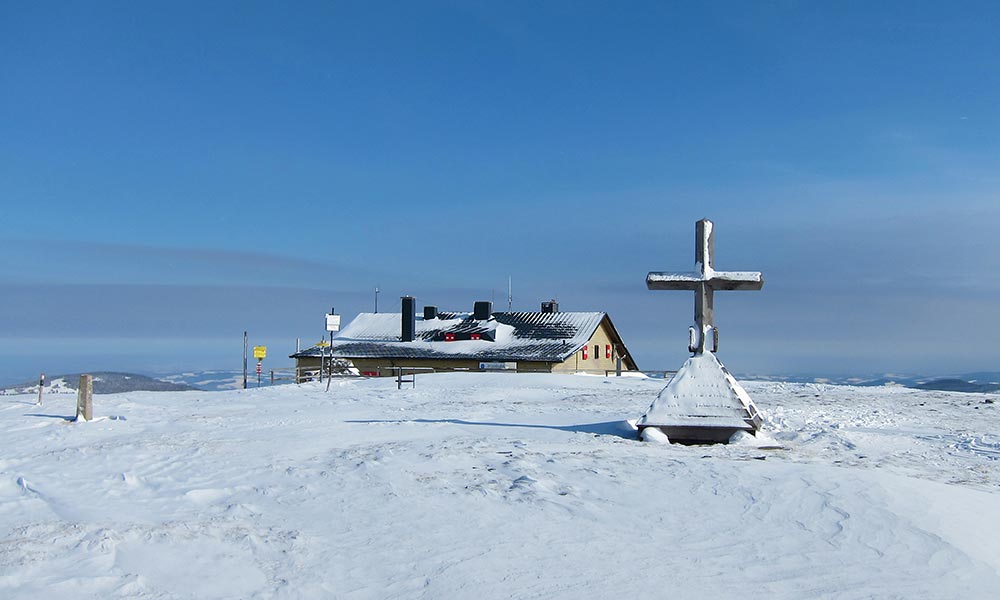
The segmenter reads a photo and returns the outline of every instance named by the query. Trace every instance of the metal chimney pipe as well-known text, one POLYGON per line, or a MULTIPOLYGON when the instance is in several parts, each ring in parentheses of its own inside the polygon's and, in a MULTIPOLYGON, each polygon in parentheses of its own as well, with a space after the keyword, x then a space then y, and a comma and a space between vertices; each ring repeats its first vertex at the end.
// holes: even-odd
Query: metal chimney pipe
POLYGON ((492 302, 486 301, 478 301, 474 303, 474 312, 473 317, 477 320, 488 320, 492 313, 492 302))
POLYGON ((406 342, 412 342, 415 338, 415 317, 416 309, 415 298, 411 296, 403 296, 401 299, 402 303, 401 312, 401 341, 406 342))

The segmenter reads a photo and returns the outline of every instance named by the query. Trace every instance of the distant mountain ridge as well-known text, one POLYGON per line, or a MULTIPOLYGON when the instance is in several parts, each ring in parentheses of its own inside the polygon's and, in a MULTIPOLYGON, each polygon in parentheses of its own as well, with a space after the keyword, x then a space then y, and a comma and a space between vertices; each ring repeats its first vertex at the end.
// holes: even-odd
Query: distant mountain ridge
POLYGON ((968 392, 973 393, 988 393, 1000 391, 1000 372, 975 372, 971 373, 935 377, 895 374, 874 375, 865 377, 849 376, 787 376, 745 375, 740 377, 745 379, 767 381, 778 381, 792 383, 824 383, 838 385, 851 385, 865 387, 872 387, 892 385, 924 390, 968 392))
MULTIPOLYGON (((243 376, 241 370, 208 370, 206 371, 189 371, 177 373, 158 375, 158 378, 164 381, 192 386, 202 390, 211 391, 219 391, 243 388, 243 376)), ((257 387, 257 377, 251 365, 248 375, 248 387, 257 387)), ((267 374, 261 377, 262 385, 270 385, 270 379, 267 374)))
MULTIPOLYGON (((751 374, 738 374, 739 379, 757 381, 771 381, 793 383, 819 383, 868 387, 896 385, 915 389, 978 393, 989 393, 1000 392, 1000 372, 975 372, 966 374, 936 377, 890 374, 863 376, 838 376, 804 375, 782 376, 751 374)), ((139 391, 217 391, 242 388, 242 370, 209 370, 166 374, 159 374, 154 377, 139 374, 107 371, 93 372, 95 394, 106 394, 139 391)), ((51 376, 47 379, 44 394, 76 393, 80 373, 51 376)), ((38 394, 37 381, 0 388, 0 395, 23 394, 38 394)), ((248 387, 257 387, 256 375, 251 371, 248 375, 248 387)), ((261 380, 261 386, 270 386, 269 376, 265 375, 261 380)), ((290 380, 284 379, 275 383, 287 384, 290 380)))
MULTIPOLYGON (((112 372, 106 371, 97 371, 89 373, 93 376, 94 394, 108 394, 141 391, 196 391, 200 389, 185 383, 172 382, 133 373, 112 372)), ((47 378, 43 390, 43 394, 64 394, 76 393, 78 389, 80 373, 72 374, 54 375, 47 378)), ((0 394, 4 395, 19 394, 38 394, 38 381, 6 387, 0 390, 0 394)))
POLYGON ((929 390, 950 391, 978 393, 988 393, 1000 391, 1000 383, 979 383, 956 378, 946 378, 944 379, 937 379, 932 381, 911 386, 917 389, 929 390))

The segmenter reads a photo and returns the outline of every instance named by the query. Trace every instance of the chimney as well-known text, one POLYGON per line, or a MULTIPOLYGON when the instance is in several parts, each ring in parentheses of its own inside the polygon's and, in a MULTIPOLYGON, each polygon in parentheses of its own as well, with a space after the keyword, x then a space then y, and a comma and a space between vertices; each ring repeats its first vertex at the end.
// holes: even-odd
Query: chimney
POLYGON ((433 306, 425 306, 423 310, 423 316, 424 320, 429 320, 437 318, 437 307, 433 306))
POLYGON ((558 302, 554 299, 546 302, 541 302, 541 313, 559 313, 559 306, 558 302))
POLYGON ((410 342, 414 341, 415 335, 415 298, 410 296, 402 296, 401 341, 406 342, 410 342))
POLYGON ((492 311, 492 302, 488 301, 476 301, 474 304, 474 311, 473 318, 477 320, 487 320, 490 318, 492 311))

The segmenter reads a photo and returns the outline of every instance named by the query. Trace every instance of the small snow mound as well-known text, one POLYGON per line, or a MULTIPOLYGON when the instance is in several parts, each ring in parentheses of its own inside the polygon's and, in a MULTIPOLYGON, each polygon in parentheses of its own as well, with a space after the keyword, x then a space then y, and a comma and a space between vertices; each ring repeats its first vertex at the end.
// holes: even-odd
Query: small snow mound
POLYGON ((752 435, 745 431, 740 430, 734 433, 730 438, 728 443, 732 445, 736 445, 757 446, 757 439, 752 435))
POLYGON ((642 430, 640 436, 643 441, 661 444, 671 444, 668 436, 659 429, 655 427, 647 427, 642 430))

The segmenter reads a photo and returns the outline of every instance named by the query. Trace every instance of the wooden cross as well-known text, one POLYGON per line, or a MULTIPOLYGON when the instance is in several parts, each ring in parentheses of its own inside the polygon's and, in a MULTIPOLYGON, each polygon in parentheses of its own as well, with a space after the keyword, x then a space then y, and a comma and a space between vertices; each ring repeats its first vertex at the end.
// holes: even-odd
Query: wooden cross
POLYGON ((692 347, 693 352, 700 354, 705 352, 707 333, 714 328, 713 317, 713 295, 715 290, 760 290, 763 285, 763 275, 759 272, 729 271, 714 271, 714 233, 712 220, 702 219, 696 223, 695 271, 686 273, 668 272, 650 272, 647 276, 647 287, 651 290, 695 290, 695 322, 697 326, 697 336, 692 347))

